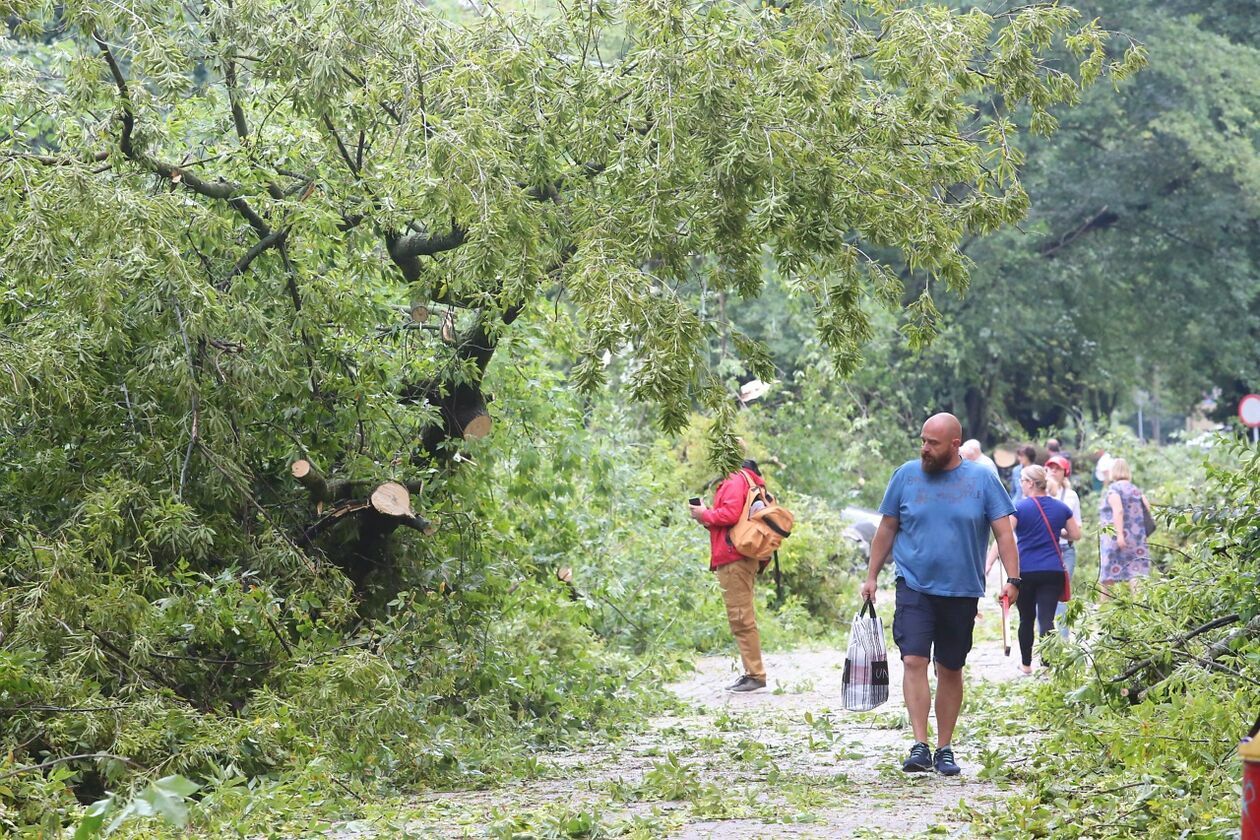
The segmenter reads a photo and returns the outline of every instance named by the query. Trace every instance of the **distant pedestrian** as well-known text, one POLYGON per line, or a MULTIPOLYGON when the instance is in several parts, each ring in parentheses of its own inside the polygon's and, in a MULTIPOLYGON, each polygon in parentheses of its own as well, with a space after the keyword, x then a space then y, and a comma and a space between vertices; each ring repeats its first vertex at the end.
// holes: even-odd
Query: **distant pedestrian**
POLYGON ((1098 450, 1091 489, 1095 492, 1099 492, 1109 480, 1109 471, 1114 459, 1109 453, 1104 450, 1098 450))
MULTIPOLYGON (((1083 525, 1079 496, 1072 486, 1071 479, 1071 463, 1061 456, 1053 456, 1047 460, 1045 467, 1047 476, 1047 495, 1070 507, 1079 529, 1083 525)), ((1062 534, 1059 544, 1065 567, 1070 578, 1074 574, 1077 557, 1075 541, 1062 534)), ((1067 604, 1060 602, 1056 610, 1056 622, 1061 636, 1066 639, 1069 635, 1067 628, 1060 619, 1066 612, 1067 604)))
POLYGON ((1100 525, 1112 527, 1112 532, 1103 532, 1100 542, 1100 581, 1104 598, 1111 596, 1117 583, 1127 582, 1132 592, 1138 579, 1148 576, 1150 572, 1150 558, 1144 519, 1144 509, 1148 504, 1142 491, 1133 483, 1130 467, 1124 458, 1113 458, 1108 471, 1110 481, 1103 496, 1100 512, 1100 525))
MULTIPOLYGON (((1072 541, 1081 538, 1080 526, 1067 505, 1046 495, 1048 475, 1043 467, 1033 465, 1023 470, 1021 478, 1025 497, 1016 506, 1014 525, 1018 549, 1020 586, 1016 603, 1020 618, 1018 634, 1021 656, 1021 672, 1030 675, 1035 629, 1037 636, 1045 636, 1053 630, 1056 610, 1067 573, 1059 546, 1060 535, 1065 532, 1072 541)), ((989 550, 989 566, 993 563, 995 551, 989 550)))
POLYGON ((1025 443, 1016 450, 1017 463, 1012 470, 1012 477, 1011 498, 1013 503, 1018 503, 1024 496, 1020 482, 1023 469, 1034 464, 1037 454, 1035 447, 1025 443))
POLYGON ((706 507, 703 502, 689 504, 689 514, 708 529, 710 534, 711 561, 710 570, 716 574, 725 605, 730 629, 740 652, 743 674, 728 690, 735 692, 748 692, 766 688, 766 679, 755 612, 755 582, 760 569, 760 560, 741 556, 727 537, 731 528, 741 517, 751 484, 762 488, 766 485, 755 460, 744 460, 742 468, 727 476, 716 490, 712 508, 706 507))
POLYGON ((961 772, 950 745, 963 700, 963 670, 971 645, 979 598, 985 593, 984 563, 989 534, 995 535, 1003 563, 1010 577, 1004 591, 1012 601, 1018 598, 1018 560, 1009 517, 1014 508, 995 473, 960 456, 961 427, 954 415, 942 413, 931 417, 922 427, 920 457, 901 466, 893 474, 879 509, 882 517, 871 546, 868 575, 860 590, 862 598, 875 599, 879 572, 891 554, 896 566, 896 601, 892 634, 904 662, 903 691, 915 741, 901 768, 907 772, 937 771, 947 776, 961 772), (932 699, 927 666, 935 658, 937 683, 935 702, 938 745, 934 755, 928 744, 928 720, 932 699))
POLYGON ((997 466, 993 460, 983 453, 981 445, 977 439, 969 439, 960 446, 960 454, 962 458, 977 463, 992 471, 995 476, 999 474, 997 466))
POLYGON ((1049 438, 1046 443, 1047 457, 1061 456, 1071 462, 1071 454, 1061 447, 1061 442, 1056 438, 1049 438))

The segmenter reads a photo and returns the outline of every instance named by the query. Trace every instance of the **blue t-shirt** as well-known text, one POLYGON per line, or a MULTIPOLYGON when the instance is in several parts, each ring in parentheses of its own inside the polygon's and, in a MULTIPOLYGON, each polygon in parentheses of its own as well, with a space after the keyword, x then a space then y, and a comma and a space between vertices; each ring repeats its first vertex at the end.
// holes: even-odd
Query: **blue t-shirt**
POLYGON ((938 473, 926 473, 918 459, 905 463, 894 472, 879 509, 881 514, 897 518, 900 522, 891 551, 899 574, 911 589, 933 595, 978 598, 984 595, 984 564, 992 521, 1014 514, 1014 506, 996 474, 982 465, 965 460, 956 468, 938 473))
POLYGON ((1065 569, 1058 552, 1058 536, 1067 522, 1073 515, 1071 508, 1054 498, 1042 496, 1034 498, 1026 497, 1016 504, 1017 521, 1015 531, 1019 555, 1019 568, 1021 573, 1039 571, 1061 571, 1065 569), (1037 507, 1039 501, 1049 523, 1049 529, 1037 507), (1052 542, 1051 531, 1055 535, 1052 542))

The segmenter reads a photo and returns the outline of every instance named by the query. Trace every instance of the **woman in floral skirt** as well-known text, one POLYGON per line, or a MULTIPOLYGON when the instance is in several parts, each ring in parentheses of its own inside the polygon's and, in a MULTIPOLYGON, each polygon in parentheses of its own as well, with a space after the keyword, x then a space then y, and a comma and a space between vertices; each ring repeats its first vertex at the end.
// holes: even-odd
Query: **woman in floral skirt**
POLYGON ((1100 511, 1100 521, 1103 526, 1114 525, 1114 533, 1102 533, 1100 549, 1100 581, 1104 598, 1109 597, 1118 583, 1127 582, 1132 591, 1138 579, 1150 575, 1150 559, 1144 522, 1144 507, 1147 503, 1141 490, 1133 484, 1129 464, 1122 458, 1115 458, 1109 470, 1110 483, 1104 495, 1100 511))

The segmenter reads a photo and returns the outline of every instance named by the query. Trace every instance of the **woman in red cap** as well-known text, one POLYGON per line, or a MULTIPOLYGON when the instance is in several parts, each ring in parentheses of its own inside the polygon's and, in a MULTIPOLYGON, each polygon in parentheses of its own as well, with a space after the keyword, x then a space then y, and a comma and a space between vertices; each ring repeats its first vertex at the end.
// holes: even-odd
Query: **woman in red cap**
MULTIPOLYGON (((1072 487, 1070 478, 1071 472, 1071 462, 1061 455, 1054 455, 1047 459, 1045 466, 1047 474, 1047 496, 1056 499, 1064 504, 1070 509, 1079 529, 1082 524, 1082 517, 1079 497, 1072 487)), ((1064 565, 1070 578, 1074 573, 1076 562, 1076 551, 1073 539, 1069 539, 1066 530, 1060 534, 1059 545, 1064 565)), ((1062 638, 1067 639, 1069 634, 1066 625, 1059 619, 1066 613, 1067 604, 1061 601, 1056 608, 1056 623, 1062 638)))

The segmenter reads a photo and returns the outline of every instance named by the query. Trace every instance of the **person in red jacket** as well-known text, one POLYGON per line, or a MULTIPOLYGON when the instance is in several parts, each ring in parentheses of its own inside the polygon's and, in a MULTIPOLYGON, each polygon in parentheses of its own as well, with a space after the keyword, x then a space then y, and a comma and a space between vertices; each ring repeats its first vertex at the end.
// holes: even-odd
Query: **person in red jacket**
POLYGON ((760 564, 758 560, 744 557, 738 553, 729 539, 729 532, 742 514, 751 482, 764 489, 765 485, 755 460, 744 460, 741 469, 731 474, 718 486, 711 509, 702 503, 689 505, 691 517, 709 529, 711 550, 710 570, 716 573, 726 607, 729 624, 740 651, 744 673, 728 690, 735 692, 755 691, 766 687, 766 674, 761 654, 760 640, 754 609, 754 587, 760 564))

